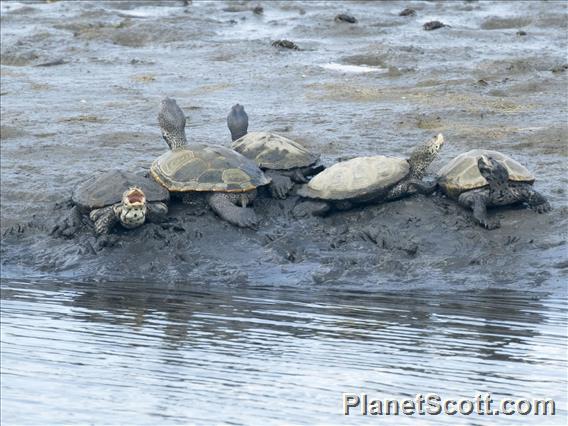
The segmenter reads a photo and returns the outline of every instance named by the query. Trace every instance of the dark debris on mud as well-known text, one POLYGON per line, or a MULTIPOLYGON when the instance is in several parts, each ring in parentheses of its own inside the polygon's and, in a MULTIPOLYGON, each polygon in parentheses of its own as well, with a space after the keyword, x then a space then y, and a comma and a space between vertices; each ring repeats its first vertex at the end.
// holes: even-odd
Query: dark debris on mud
POLYGON ((276 40, 271 43, 272 46, 279 48, 287 49, 292 50, 297 50, 297 51, 301 50, 296 43, 293 42, 289 40, 276 40))

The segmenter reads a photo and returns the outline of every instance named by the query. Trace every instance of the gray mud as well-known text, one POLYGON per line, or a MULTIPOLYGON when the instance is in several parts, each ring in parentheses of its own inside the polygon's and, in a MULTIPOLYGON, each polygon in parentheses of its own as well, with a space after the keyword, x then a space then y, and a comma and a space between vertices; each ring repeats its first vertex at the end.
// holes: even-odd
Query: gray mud
POLYGON ((196 2, 184 8, 181 2, 2 2, 1 131, 2 277, 50 277, 80 280, 140 280, 263 285, 332 284, 362 288, 478 289, 496 286, 529 290, 562 290, 568 267, 566 248, 568 223, 566 158, 568 137, 566 88, 567 6, 565 2, 264 2, 262 15, 252 11, 259 2, 196 2), (261 220, 258 230, 241 230, 220 221, 208 209, 172 204, 168 221, 98 239, 87 224, 74 239, 55 238, 48 233, 55 222, 70 211, 67 201, 74 186, 92 174, 116 167, 132 171, 144 170, 167 148, 160 135, 156 117, 162 97, 174 97, 187 114, 189 140, 221 144, 231 143, 225 117, 234 102, 245 104, 253 130, 275 130, 322 152, 324 163, 366 154, 406 155, 413 146, 442 131, 447 143, 430 173, 465 149, 482 148, 502 150, 530 168, 537 176, 536 188, 548 197, 555 210, 543 216, 521 207, 491 211, 503 222, 500 230, 486 231, 470 222, 469 214, 439 194, 429 198, 420 196, 318 218, 296 219, 290 214, 298 198, 279 201, 261 198, 254 207, 261 220), (301 50, 278 49, 270 45, 279 38, 293 41, 301 50), (425 32, 421 25, 436 19, 450 26, 425 32), (333 21, 342 12, 358 18, 356 25, 333 21), (407 6, 417 11, 415 16, 398 16, 407 6))

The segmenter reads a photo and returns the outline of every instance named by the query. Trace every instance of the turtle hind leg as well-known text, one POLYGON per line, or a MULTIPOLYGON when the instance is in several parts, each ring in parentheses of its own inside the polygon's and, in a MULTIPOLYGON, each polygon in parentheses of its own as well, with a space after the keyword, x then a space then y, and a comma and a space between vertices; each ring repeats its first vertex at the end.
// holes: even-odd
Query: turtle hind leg
POLYGON ((157 223, 165 219, 168 213, 168 208, 166 204, 162 202, 152 202, 147 204, 147 208, 146 219, 151 222, 157 223))
POLYGON ((75 236, 83 226, 82 219, 82 214, 77 206, 73 206, 69 212, 67 216, 57 222, 50 231, 50 235, 57 237, 67 238, 71 238, 75 236))
POLYGON ((466 192, 460 195, 457 202, 462 206, 473 210, 473 218, 476 223, 489 230, 499 228, 501 224, 496 220, 490 221, 487 216, 487 198, 481 193, 470 191, 471 192, 466 192))
POLYGON ((290 177, 274 172, 267 172, 266 175, 268 175, 272 180, 269 187, 272 197, 278 199, 286 199, 288 194, 294 186, 294 183, 290 177))
POLYGON ((322 201, 308 200, 310 201, 304 201, 296 205, 293 210, 292 213, 294 217, 299 218, 311 216, 322 216, 326 214, 331 208, 329 203, 322 201))
POLYGON ((245 227, 254 228, 258 225, 258 220, 256 215, 252 209, 243 207, 239 207, 235 205, 230 196, 224 193, 212 193, 207 199, 209 205, 216 214, 226 221, 238 227, 245 227))
POLYGON ((306 176, 309 176, 310 169, 308 168, 298 168, 294 169, 291 175, 291 179, 295 182, 300 184, 307 183, 310 179, 306 176))
POLYGON ((109 234, 112 229, 119 221, 118 215, 115 211, 114 206, 111 206, 91 211, 90 217, 94 224, 96 233, 101 235, 105 234, 109 234))
POLYGON ((317 164, 308 167, 304 169, 304 176, 314 176, 320 173, 325 170, 325 166, 321 164, 317 164))
POLYGON ((524 196, 525 200, 529 207, 538 213, 542 213, 549 212, 552 208, 552 207, 545 197, 541 194, 533 189, 531 185, 525 185, 522 189, 522 193, 524 196))

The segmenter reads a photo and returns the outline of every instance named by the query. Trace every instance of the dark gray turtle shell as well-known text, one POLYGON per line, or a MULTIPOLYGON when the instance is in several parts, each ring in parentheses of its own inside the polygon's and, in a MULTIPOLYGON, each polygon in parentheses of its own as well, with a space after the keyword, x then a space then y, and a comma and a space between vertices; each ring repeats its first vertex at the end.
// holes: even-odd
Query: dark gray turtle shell
POLYGON ((311 152, 298 142, 274 133, 264 132, 250 132, 232 143, 232 147, 234 150, 253 160, 262 168, 276 170, 286 170, 297 168, 307 167, 315 163, 319 158, 319 154, 315 154, 311 152))
POLYGON ((255 162, 236 152, 226 147, 214 145, 190 144, 165 153, 152 162, 151 173, 156 180, 170 191, 175 192, 187 192, 191 191, 210 192, 249 192, 260 186, 267 185, 270 181, 255 162))
POLYGON ((144 176, 118 170, 111 170, 100 175, 92 176, 77 186, 73 192, 72 197, 74 203, 83 209, 88 210, 109 206, 121 202, 123 193, 131 187, 136 186, 142 189, 148 202, 155 202, 160 201, 167 202, 169 199, 169 192, 153 180, 144 176))

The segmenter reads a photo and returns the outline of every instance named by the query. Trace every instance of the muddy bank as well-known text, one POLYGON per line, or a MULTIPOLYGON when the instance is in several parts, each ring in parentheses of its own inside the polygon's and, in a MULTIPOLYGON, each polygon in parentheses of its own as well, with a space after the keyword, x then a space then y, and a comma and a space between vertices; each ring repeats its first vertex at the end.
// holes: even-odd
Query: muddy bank
POLYGON ((370 288, 480 288, 496 286, 551 290, 560 288, 567 272, 566 143, 566 5, 562 2, 358 2, 264 2, 262 14, 253 12, 257 2, 166 3, 108 2, 2 3, 1 183, 2 277, 55 277, 94 280, 116 279, 179 280, 236 285, 340 285, 370 288), (48 232, 55 220, 68 211, 65 201, 75 185, 89 175, 111 168, 147 170, 152 160, 166 149, 155 120, 160 98, 173 96, 188 115, 188 138, 201 142, 230 144, 225 118, 232 103, 245 104, 253 130, 273 130, 302 141, 331 164, 338 159, 371 154, 406 155, 414 145, 441 131, 448 141, 429 175, 458 153, 474 148, 498 149, 512 156, 537 174, 536 188, 549 198, 555 210, 543 216, 521 208, 497 210, 503 228, 489 232, 472 225, 466 212, 442 196, 420 197, 338 213, 322 219, 296 219, 290 214, 297 198, 281 201, 260 199, 254 208, 262 221, 257 231, 231 228, 205 209, 173 205, 167 223, 117 233, 107 240, 97 239, 88 227, 71 240, 53 238, 48 232), (272 41, 292 40, 300 50, 275 48, 272 41), (424 32, 422 25, 437 20, 450 26, 424 32), (339 13, 356 17, 356 24, 333 20, 339 13), (413 8, 415 15, 398 16, 406 8, 413 8))
MULTIPOLYGON (((219 282, 234 285, 253 285, 339 284, 369 290, 379 285, 384 289, 432 288, 443 291, 448 284, 457 289, 477 289, 495 285, 516 288, 521 285, 534 290, 560 287, 567 265, 563 260, 566 248, 564 235, 543 235, 540 229, 567 223, 568 209, 562 208, 547 215, 540 215, 520 207, 491 212, 502 220, 502 228, 491 232, 483 230, 471 221, 470 214, 438 194, 429 198, 420 196, 376 206, 361 207, 347 212, 338 212, 324 218, 294 218, 292 210, 298 199, 294 196, 283 202, 262 197, 255 202, 255 209, 260 218, 259 230, 239 229, 221 221, 204 205, 189 206, 173 201, 168 219, 160 224, 147 224, 136 230, 118 230, 110 236, 96 237, 88 218, 83 218, 83 230, 71 239, 54 238, 48 235, 52 221, 41 218, 36 222, 46 225, 38 227, 31 223, 5 231, 2 258, 11 260, 4 263, 4 274, 14 276, 26 271, 65 278, 107 280, 189 281, 210 283, 219 282), (443 282, 443 288, 435 288, 443 282)), ((68 213, 69 205, 65 203, 54 211, 55 218, 68 213)))

